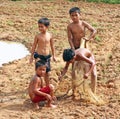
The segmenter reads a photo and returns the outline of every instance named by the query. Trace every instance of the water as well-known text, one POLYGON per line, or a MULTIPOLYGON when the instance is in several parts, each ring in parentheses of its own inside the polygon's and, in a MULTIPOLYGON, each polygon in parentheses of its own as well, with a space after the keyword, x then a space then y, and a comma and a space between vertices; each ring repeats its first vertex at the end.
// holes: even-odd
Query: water
POLYGON ((29 52, 26 47, 22 44, 13 42, 8 42, 0 41, 0 66, 1 68, 2 64, 7 63, 11 61, 17 60, 22 58, 29 54, 29 52))

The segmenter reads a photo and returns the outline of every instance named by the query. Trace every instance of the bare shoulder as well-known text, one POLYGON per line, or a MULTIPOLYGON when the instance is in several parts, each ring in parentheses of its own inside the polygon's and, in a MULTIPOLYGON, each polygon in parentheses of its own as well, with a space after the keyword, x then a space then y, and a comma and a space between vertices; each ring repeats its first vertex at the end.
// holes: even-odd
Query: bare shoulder
POLYGON ((41 35, 39 32, 38 34, 36 34, 35 38, 38 39, 42 36, 41 35))
POLYGON ((84 21, 81 23, 85 26, 83 27, 87 27, 88 29, 93 31, 94 30, 95 30, 90 24, 85 21, 84 21))
POLYGON ((40 81, 40 77, 36 76, 34 76, 33 79, 33 83, 39 83, 40 81))
POLYGON ((86 26, 90 24, 85 21, 82 21, 82 23, 85 27, 86 26))
POLYGON ((74 23, 70 23, 69 25, 68 23, 67 29, 71 29, 71 28, 73 24, 74 23))
POLYGON ((50 37, 51 39, 53 37, 52 33, 48 32, 48 34, 50 37))
POLYGON ((81 48, 78 50, 82 53, 90 53, 91 55, 91 51, 89 49, 85 48, 81 48))

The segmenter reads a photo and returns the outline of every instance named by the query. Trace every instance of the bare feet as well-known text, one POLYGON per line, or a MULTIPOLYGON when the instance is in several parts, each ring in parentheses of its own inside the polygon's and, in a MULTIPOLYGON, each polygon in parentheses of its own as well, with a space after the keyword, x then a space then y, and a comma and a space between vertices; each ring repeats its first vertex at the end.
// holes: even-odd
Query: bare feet
POLYGON ((46 107, 55 108, 58 106, 51 104, 50 105, 46 105, 46 107))
POLYGON ((37 102, 36 104, 35 102, 34 107, 36 110, 40 109, 40 108, 37 102))

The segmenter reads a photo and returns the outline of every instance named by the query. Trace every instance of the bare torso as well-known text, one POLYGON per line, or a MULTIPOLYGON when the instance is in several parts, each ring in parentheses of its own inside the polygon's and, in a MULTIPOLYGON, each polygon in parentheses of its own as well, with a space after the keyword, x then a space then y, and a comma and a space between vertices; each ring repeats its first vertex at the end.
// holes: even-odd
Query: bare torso
POLYGON ((34 88, 34 83, 37 83, 37 86, 38 90, 43 87, 43 83, 41 78, 38 79, 40 80, 35 81, 37 77, 36 74, 31 81, 29 85, 28 91, 29 93, 30 98, 33 99, 35 97, 34 88))
POLYGON ((80 23, 72 23, 68 26, 71 32, 72 37, 72 41, 75 48, 76 48, 80 47, 81 43, 81 38, 85 37, 85 27, 82 21, 78 22, 80 23))
POLYGON ((50 53, 50 44, 51 34, 47 32, 46 34, 41 34, 41 33, 37 35, 37 47, 36 52, 41 55, 49 55, 50 53))
POLYGON ((75 50, 76 57, 77 55, 76 61, 83 60, 84 60, 83 57, 83 56, 89 58, 93 56, 89 50, 85 48, 82 48, 75 50))

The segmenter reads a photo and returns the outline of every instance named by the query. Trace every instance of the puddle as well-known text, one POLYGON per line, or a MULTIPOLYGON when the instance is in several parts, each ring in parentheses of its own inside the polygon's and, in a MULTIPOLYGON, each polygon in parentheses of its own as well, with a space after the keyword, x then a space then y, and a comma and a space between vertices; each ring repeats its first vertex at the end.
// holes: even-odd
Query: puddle
POLYGON ((12 42, 0 41, 0 66, 1 68, 2 64, 7 63, 11 61, 17 60, 22 58, 29 54, 29 52, 27 48, 22 44, 14 42, 12 42))

